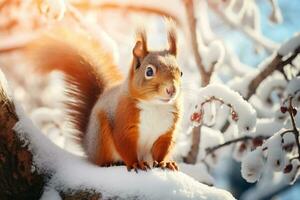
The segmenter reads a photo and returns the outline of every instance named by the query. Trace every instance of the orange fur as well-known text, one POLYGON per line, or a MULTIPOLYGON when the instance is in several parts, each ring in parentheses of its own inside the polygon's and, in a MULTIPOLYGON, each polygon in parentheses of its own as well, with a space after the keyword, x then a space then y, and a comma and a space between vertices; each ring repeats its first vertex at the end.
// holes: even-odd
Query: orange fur
POLYGON ((116 148, 118 152, 127 166, 130 167, 134 164, 138 162, 137 153, 137 140, 139 133, 138 134, 139 115, 139 111, 136 107, 135 101, 129 97, 123 97, 123 98, 118 105, 116 113, 115 123, 116 125, 113 133, 114 141, 116 145, 116 148))
POLYGON ((109 165, 113 163, 114 161, 113 157, 114 143, 113 139, 112 128, 108 119, 105 113, 104 112, 100 112, 98 115, 100 127, 101 127, 99 134, 101 134, 100 140, 97 142, 99 142, 98 149, 97 149, 94 163, 101 166, 105 165, 109 165))

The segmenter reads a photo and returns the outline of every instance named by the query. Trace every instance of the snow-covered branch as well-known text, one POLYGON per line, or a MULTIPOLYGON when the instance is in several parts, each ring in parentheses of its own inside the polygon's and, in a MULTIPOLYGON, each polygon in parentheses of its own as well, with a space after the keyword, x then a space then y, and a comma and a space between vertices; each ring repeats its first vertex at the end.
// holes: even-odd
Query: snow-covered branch
POLYGON ((191 39, 191 44, 193 53, 197 66, 199 70, 202 84, 200 85, 204 86, 208 85, 210 81, 212 74, 213 73, 215 68, 216 62, 212 62, 208 69, 204 66, 202 57, 199 51, 199 40, 197 36, 197 28, 196 30, 197 24, 197 20, 195 16, 194 0, 183 0, 185 6, 188 23, 190 37, 191 39))
POLYGON ((278 52, 272 60, 256 75, 254 79, 252 79, 248 87, 248 92, 245 99, 249 99, 256 91, 256 89, 264 79, 270 75, 276 70, 282 72, 284 67, 287 65, 292 63, 295 58, 297 57, 300 52, 300 35, 295 35, 297 36, 293 37, 282 45, 279 49, 278 52))
POLYGON ((234 3, 239 3, 244 4, 240 8, 238 14, 234 14, 233 9, 234 5, 230 6, 231 4, 225 9, 221 6, 219 2, 217 3, 213 1, 208 1, 211 9, 223 20, 228 24, 233 27, 241 31, 250 38, 258 44, 262 46, 267 50, 272 53, 276 49, 278 45, 274 42, 262 35, 260 28, 260 24, 259 13, 254 1, 230 1, 234 3))

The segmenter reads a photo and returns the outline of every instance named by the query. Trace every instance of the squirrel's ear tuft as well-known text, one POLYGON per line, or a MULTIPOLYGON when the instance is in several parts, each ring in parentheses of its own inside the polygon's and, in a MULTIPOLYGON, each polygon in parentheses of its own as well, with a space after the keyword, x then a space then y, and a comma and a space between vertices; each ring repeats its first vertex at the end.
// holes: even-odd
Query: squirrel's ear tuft
POLYGON ((146 33, 144 29, 142 29, 137 32, 137 36, 136 43, 133 49, 133 54, 135 57, 140 59, 145 57, 148 53, 147 44, 147 40, 146 33))
POLYGON ((168 26, 168 36, 169 50, 168 50, 172 55, 176 56, 177 54, 177 36, 175 24, 172 20, 168 20, 167 22, 168 26))

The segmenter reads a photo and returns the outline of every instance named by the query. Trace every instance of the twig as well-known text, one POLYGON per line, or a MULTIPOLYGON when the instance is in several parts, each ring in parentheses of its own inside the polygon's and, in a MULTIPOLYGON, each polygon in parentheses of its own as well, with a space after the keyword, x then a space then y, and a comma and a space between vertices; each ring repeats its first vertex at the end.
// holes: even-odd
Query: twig
POLYGON ((206 148, 206 154, 204 159, 208 156, 213 153, 217 150, 224 147, 232 144, 235 143, 242 141, 245 141, 250 140, 255 138, 248 136, 244 136, 242 137, 231 140, 228 141, 222 144, 212 147, 206 148))

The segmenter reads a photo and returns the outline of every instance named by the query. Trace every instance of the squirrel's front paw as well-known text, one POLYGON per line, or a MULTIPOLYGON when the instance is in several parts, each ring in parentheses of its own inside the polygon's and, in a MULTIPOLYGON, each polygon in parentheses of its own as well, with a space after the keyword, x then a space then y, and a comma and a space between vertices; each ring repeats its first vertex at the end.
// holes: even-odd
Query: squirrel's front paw
POLYGON ((166 169, 166 168, 171 170, 174 171, 176 171, 174 170, 178 171, 178 167, 176 163, 177 162, 171 161, 164 161, 160 162, 154 161, 153 163, 153 167, 159 168, 166 169))
POLYGON ((138 170, 139 169, 144 171, 148 171, 146 170, 151 168, 150 167, 149 164, 145 161, 139 161, 141 162, 136 162, 131 165, 127 165, 127 170, 130 171, 133 169, 137 174, 138 170))

